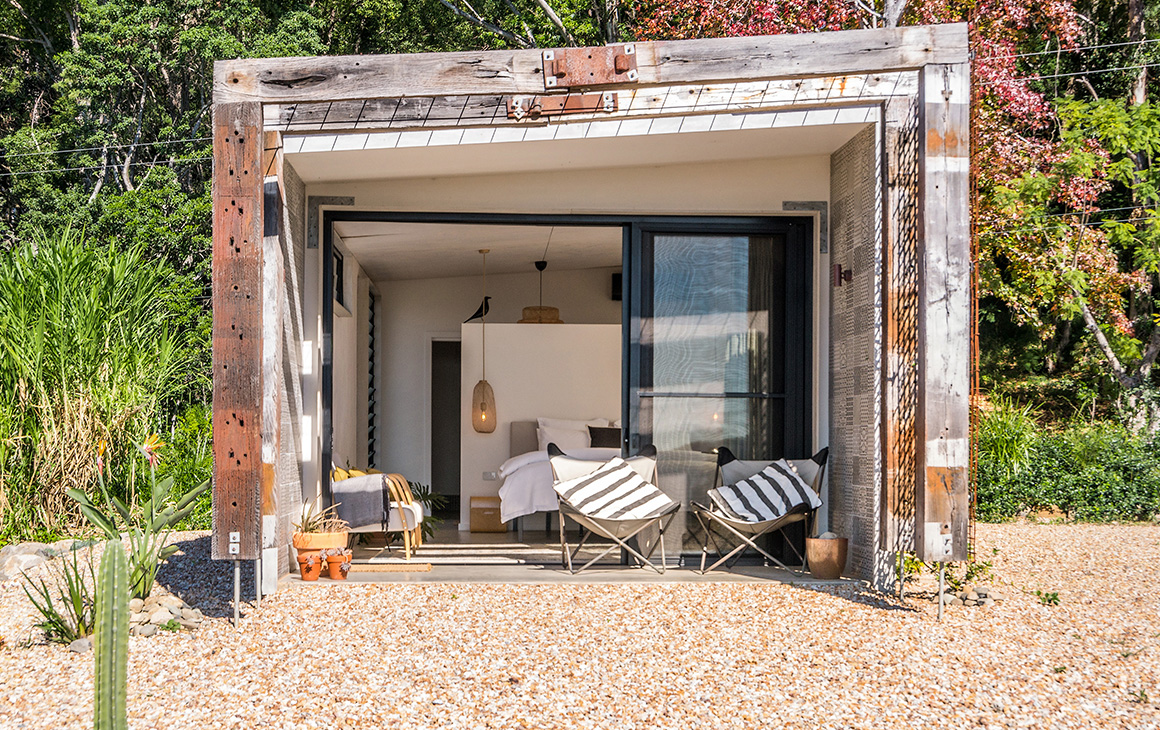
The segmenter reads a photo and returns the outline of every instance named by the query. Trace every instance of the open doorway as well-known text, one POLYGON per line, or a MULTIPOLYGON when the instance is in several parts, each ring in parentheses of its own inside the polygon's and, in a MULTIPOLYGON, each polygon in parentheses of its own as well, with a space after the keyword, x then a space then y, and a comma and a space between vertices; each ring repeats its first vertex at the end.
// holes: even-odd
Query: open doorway
POLYGON ((460 448, 461 440, 461 359, 462 345, 461 341, 433 340, 431 344, 430 399, 431 426, 430 431, 430 468, 432 492, 444 498, 443 506, 433 515, 438 519, 458 521, 460 506, 461 480, 460 448))

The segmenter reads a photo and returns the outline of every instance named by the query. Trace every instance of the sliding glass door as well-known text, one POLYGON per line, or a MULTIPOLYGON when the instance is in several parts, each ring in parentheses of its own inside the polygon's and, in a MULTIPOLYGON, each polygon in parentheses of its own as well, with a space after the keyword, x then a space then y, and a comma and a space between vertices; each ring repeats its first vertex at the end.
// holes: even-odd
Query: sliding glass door
POLYGON ((626 336, 629 452, 651 442, 660 451, 660 487, 682 502, 703 501, 713 482, 716 447, 726 446, 742 459, 802 457, 812 448, 811 390, 812 340, 812 246, 808 220, 791 219, 729 223, 718 220, 674 229, 637 227, 631 234, 626 336))

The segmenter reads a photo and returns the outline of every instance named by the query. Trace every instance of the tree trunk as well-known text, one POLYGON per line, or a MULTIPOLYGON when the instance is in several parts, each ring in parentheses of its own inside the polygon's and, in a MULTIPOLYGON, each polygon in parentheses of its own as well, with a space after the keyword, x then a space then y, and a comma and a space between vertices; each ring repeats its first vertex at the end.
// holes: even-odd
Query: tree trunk
MULTIPOLYGON (((1129 0, 1128 7, 1129 17, 1128 38, 1129 42, 1139 43, 1145 39, 1145 0, 1129 0)), ((1140 68, 1137 76, 1133 84, 1131 104, 1138 105, 1145 103, 1146 99, 1147 73, 1147 66, 1140 68)), ((1138 58, 1142 57, 1137 47, 1137 53, 1133 54, 1138 58)))

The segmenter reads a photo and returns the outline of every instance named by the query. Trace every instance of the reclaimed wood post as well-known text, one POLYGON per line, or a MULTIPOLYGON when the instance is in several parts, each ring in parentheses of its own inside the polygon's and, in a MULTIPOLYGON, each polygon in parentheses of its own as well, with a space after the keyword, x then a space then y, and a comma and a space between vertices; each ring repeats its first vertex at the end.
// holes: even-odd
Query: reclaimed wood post
POLYGON ((262 372, 263 382, 261 440, 262 467, 261 520, 261 565, 258 594, 275 592, 279 570, 277 532, 278 464, 282 449, 283 328, 284 322, 284 270, 281 240, 281 229, 284 197, 282 173, 281 135, 276 132, 264 133, 263 158, 263 273, 262 372))
POLYGON ((214 458, 212 558, 216 560, 257 560, 260 556, 262 461, 261 447, 263 342, 262 109, 258 102, 216 103, 214 113, 213 238, 212 270, 213 292, 213 442, 214 458))
POLYGON ((970 313, 969 154, 970 77, 968 64, 926 65, 920 73, 920 187, 919 228, 922 244, 918 281, 919 302, 918 333, 919 403, 916 424, 916 548, 920 559, 928 561, 962 561, 968 559, 970 510, 969 493, 970 313))

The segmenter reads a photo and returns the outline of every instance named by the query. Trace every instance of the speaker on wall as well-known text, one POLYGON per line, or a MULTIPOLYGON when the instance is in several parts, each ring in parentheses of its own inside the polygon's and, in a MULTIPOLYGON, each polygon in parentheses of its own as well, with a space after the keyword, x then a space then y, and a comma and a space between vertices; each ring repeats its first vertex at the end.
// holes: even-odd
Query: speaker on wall
POLYGON ((612 301, 622 301, 622 273, 618 272, 611 275, 611 297, 612 301))

